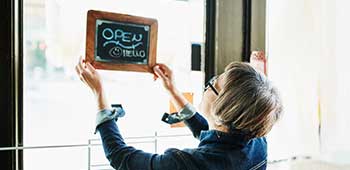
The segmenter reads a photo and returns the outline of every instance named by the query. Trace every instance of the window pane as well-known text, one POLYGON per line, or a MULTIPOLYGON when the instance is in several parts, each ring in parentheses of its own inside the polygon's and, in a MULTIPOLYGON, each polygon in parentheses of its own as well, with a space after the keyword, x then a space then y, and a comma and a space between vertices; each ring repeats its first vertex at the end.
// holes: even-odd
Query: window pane
POLYGON ((84 170, 88 169, 88 148, 77 148, 54 148, 32 149, 25 149, 23 152, 24 161, 23 166, 24 164, 24 170, 42 170, 46 169, 55 170, 84 170))
MULTIPOLYGON (((93 134, 94 130, 96 109, 94 99, 90 91, 79 79, 75 72, 74 67, 78 60, 79 56, 85 54, 86 14, 89 9, 123 13, 153 18, 157 19, 159 24, 158 33, 158 41, 157 62, 165 63, 171 66, 176 76, 177 85, 181 91, 194 92, 194 104, 199 103, 203 81, 202 72, 191 72, 191 43, 198 43, 203 44, 204 4, 201 0, 180 1, 170 0, 140 0, 100 1, 96 0, 80 1, 56 0, 24 0, 25 69, 24 86, 24 146, 86 144, 88 140, 99 138, 93 134)), ((154 82, 152 74, 130 72, 100 71, 104 81, 108 98, 111 103, 122 103, 126 111, 126 117, 119 120, 118 123, 124 137, 154 135, 155 130, 172 131, 169 126, 160 121, 162 114, 169 111, 169 99, 159 82, 154 82)))

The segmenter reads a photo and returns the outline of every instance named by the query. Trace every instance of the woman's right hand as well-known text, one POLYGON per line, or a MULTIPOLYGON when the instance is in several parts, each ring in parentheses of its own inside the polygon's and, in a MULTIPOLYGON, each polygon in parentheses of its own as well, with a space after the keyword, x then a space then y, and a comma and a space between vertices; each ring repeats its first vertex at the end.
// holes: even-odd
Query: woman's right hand
POLYGON ((171 93, 175 91, 176 91, 175 83, 174 82, 172 70, 167 66, 164 64, 156 64, 153 68, 153 70, 155 74, 155 81, 158 78, 160 78, 162 81, 164 87, 167 91, 171 93))

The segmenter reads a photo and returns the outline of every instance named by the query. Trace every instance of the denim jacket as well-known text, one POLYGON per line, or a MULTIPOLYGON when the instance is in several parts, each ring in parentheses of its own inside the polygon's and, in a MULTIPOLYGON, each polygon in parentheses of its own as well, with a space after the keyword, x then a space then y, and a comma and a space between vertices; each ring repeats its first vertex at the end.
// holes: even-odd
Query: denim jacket
MULTIPOLYGON (((106 115, 104 118, 98 118, 100 122, 96 129, 100 134, 105 154, 112 167, 118 170, 266 170, 267 148, 266 140, 264 137, 247 140, 241 133, 237 132, 226 133, 214 130, 208 130, 208 122, 198 113, 194 113, 189 119, 185 120, 185 124, 189 127, 195 137, 200 140, 199 147, 192 149, 185 149, 181 150, 172 148, 167 150, 162 154, 156 154, 144 152, 126 144, 123 139, 116 123, 115 113, 109 110, 104 110, 99 113, 106 115)), ((124 112, 121 109, 116 112, 124 112)))

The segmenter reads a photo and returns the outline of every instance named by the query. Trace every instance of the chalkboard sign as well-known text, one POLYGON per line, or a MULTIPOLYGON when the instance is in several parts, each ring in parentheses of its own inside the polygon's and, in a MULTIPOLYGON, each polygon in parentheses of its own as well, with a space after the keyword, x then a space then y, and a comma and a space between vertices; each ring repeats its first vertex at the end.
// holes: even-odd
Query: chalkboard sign
POLYGON ((90 10, 88 13, 86 51, 86 58, 88 62, 92 63, 94 67, 99 69, 116 70, 132 71, 149 72, 153 72, 152 68, 156 63, 157 24, 157 20, 153 19, 121 14, 90 10))

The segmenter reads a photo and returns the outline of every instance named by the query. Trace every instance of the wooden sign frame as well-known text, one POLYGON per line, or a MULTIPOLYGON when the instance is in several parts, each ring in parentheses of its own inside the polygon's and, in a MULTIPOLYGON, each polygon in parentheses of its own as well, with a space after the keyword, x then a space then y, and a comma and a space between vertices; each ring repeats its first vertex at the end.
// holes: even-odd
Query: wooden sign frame
POLYGON ((86 60, 92 64, 96 69, 114 70, 131 71, 144 72, 148 72, 153 73, 153 67, 155 66, 156 62, 157 43, 158 23, 156 19, 153 19, 136 16, 115 13, 100 11, 93 10, 89 10, 87 16, 87 22, 86 45, 86 60), (150 28, 149 36, 148 57, 148 64, 142 64, 112 63, 96 61, 95 58, 95 50, 96 44, 95 40, 96 36, 96 21, 100 19, 101 20, 114 21, 123 23, 127 23, 143 25, 148 25, 150 28))

